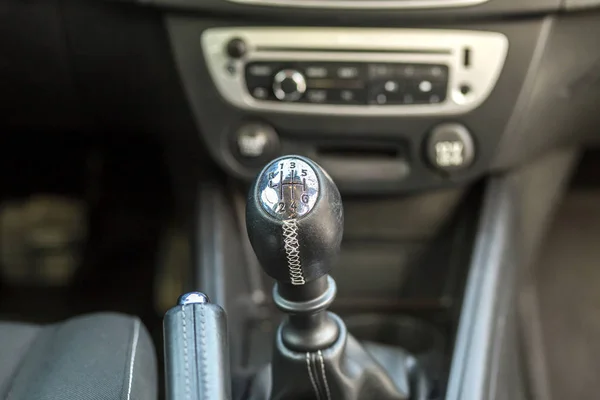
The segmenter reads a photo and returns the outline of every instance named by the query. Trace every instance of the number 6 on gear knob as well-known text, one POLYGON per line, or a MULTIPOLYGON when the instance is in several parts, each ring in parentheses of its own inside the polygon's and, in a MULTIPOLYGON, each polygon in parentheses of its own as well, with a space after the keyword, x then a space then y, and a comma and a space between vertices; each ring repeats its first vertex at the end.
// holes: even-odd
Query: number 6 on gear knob
POLYGON ((259 261, 267 274, 279 282, 299 286, 311 282, 328 274, 339 252, 343 231, 343 210, 340 193, 331 178, 321 167, 311 160, 301 156, 291 155, 278 158, 267 165, 258 175, 249 192, 246 214, 248 236, 259 261))

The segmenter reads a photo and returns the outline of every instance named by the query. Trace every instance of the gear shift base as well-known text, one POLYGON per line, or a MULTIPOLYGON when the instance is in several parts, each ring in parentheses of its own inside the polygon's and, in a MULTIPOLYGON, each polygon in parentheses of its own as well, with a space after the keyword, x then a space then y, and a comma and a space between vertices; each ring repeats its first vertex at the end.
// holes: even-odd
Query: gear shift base
POLYGON ((291 316, 283 321, 281 329, 282 341, 289 350, 302 352, 305 351, 316 351, 331 346, 337 339, 339 335, 339 325, 332 319, 328 313, 323 312, 318 314, 307 316, 291 316))
POLYGON ((338 339, 328 348, 311 352, 297 352, 285 347, 282 338, 283 323, 278 330, 272 363, 261 370, 256 376, 250 388, 248 400, 290 400, 311 399, 326 400, 339 399, 356 400, 369 398, 391 400, 416 400, 427 399, 428 390, 427 381, 417 369, 415 358, 403 351, 393 347, 374 344, 367 344, 363 347, 355 338, 348 333, 342 320, 336 314, 328 313, 331 318, 340 328, 338 339))
POLYGON ((285 286, 278 284, 274 285, 273 294, 274 302, 279 309, 288 315, 281 325, 281 334, 283 344, 292 350, 301 352, 308 351, 316 351, 330 346, 337 340, 339 333, 339 326, 325 311, 334 300, 336 293, 336 286, 335 281, 327 275, 313 282, 318 284, 308 290, 302 290, 302 301, 290 301, 289 298, 297 298, 298 288, 291 288, 286 292, 281 290, 285 286))

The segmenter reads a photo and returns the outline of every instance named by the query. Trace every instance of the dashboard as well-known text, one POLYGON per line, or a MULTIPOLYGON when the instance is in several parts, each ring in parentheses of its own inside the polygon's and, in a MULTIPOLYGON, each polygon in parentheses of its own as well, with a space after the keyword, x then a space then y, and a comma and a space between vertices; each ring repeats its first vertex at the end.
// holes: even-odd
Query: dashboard
POLYGON ((267 160, 285 152, 311 156, 329 171, 344 193, 398 193, 468 184, 489 173, 518 165, 556 146, 593 142, 599 118, 596 105, 600 99, 600 54, 594 39, 600 35, 600 1, 582 0, 252 0, 149 0, 139 1, 63 0, 23 2, 8 0, 5 16, 8 33, 3 39, 7 57, 0 70, 3 92, 9 101, 0 120, 6 130, 44 129, 50 131, 137 131, 158 136, 180 169, 194 168, 207 156, 231 176, 248 181, 267 160))

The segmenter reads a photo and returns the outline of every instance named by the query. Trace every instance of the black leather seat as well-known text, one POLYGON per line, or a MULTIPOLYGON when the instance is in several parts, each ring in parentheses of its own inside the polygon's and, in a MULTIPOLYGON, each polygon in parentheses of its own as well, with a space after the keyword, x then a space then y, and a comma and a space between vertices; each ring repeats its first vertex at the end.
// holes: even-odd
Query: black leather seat
POLYGON ((76 317, 60 323, 44 326, 19 323, 0 322, 0 399, 15 400, 152 400, 157 399, 157 371, 155 351, 148 332, 138 318, 112 313, 100 313, 76 317))

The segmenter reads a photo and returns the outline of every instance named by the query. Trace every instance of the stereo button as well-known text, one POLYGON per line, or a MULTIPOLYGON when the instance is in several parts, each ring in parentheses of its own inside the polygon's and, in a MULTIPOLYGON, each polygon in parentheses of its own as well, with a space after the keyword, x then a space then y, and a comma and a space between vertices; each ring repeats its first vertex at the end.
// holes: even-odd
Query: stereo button
MULTIPOLYGON (((375 81, 370 84, 368 102, 369 104, 384 105, 404 104, 407 103, 404 98, 408 93, 406 90, 406 84, 404 81, 397 79, 387 79, 389 80, 375 81)), ((408 104, 411 104, 410 98, 408 104)))
POLYGON ((388 99, 386 95, 384 94, 378 94, 375 98, 375 102, 380 105, 383 105, 388 103, 388 99))
POLYGON ((246 66, 245 73, 246 86, 249 93, 255 98, 263 100, 267 99, 271 100, 273 96, 271 88, 272 82, 272 76, 275 66, 271 64, 263 63, 251 63, 246 66))
POLYGON ((384 87, 385 91, 391 93, 395 93, 399 91, 400 87, 400 83, 396 81, 392 80, 389 80, 384 83, 384 87))
POLYGON ((386 64, 369 64, 368 69, 368 77, 372 80, 389 78, 394 76, 393 66, 386 64))
POLYGON ((271 65, 265 64, 253 64, 248 66, 248 74, 254 77, 264 77, 271 76, 273 73, 273 68, 271 65))
POLYGON ((318 90, 314 89, 312 90, 308 90, 305 97, 307 102, 314 103, 323 103, 327 102, 327 91, 325 90, 318 90))
POLYGON ((414 95, 414 102, 420 104, 435 104, 443 102, 446 97, 446 88, 447 84, 445 83, 426 80, 416 80, 408 91, 414 95))
POLYGON ((252 96, 257 99, 264 100, 268 99, 269 97, 269 90, 263 87, 257 87, 252 90, 252 96))
POLYGON ((405 65, 400 68, 399 73, 400 71, 400 76, 405 77, 410 79, 411 78, 415 77, 417 70, 417 68, 413 65, 405 65))
POLYGON ((238 38, 234 38, 227 43, 226 50, 227 54, 232 58, 237 59, 242 58, 246 54, 247 50, 247 45, 242 39, 238 38))
POLYGON ((366 104, 366 91, 363 89, 342 89, 338 90, 334 90, 330 91, 329 103, 340 104, 366 104))
POLYGON ((442 81, 446 81, 448 78, 448 67, 444 65, 423 65, 418 67, 417 76, 420 78, 439 82, 442 81))
POLYGON ((348 79, 365 80, 367 79, 367 64, 362 64, 356 63, 354 64, 340 64, 335 66, 334 78, 336 78, 344 80, 348 79))
POLYGON ((305 74, 308 78, 312 78, 316 79, 325 78, 328 76, 328 69, 324 66, 309 66, 305 68, 305 74))
POLYGON ((430 96, 429 101, 432 104, 436 104, 441 102, 442 100, 442 98, 438 95, 434 94, 430 96))
POLYGON ((355 101, 355 94, 353 91, 349 90, 342 90, 340 93, 340 97, 342 101, 348 102, 352 102, 355 101))
POLYGON ((432 88, 433 87, 431 82, 426 80, 423 80, 418 84, 418 88, 421 93, 427 93, 431 92, 432 88))
POLYGON ((337 70, 337 77, 343 79, 353 79, 358 77, 359 75, 359 69, 356 67, 346 66, 348 67, 339 67, 337 70))
POLYGON ((428 99, 429 103, 434 104, 441 103, 445 101, 447 96, 447 83, 445 82, 443 83, 434 84, 432 90, 428 94, 428 99))
POLYGON ((404 104, 413 104, 415 103, 415 99, 413 95, 408 93, 407 94, 403 94, 401 97, 401 103, 404 104))

